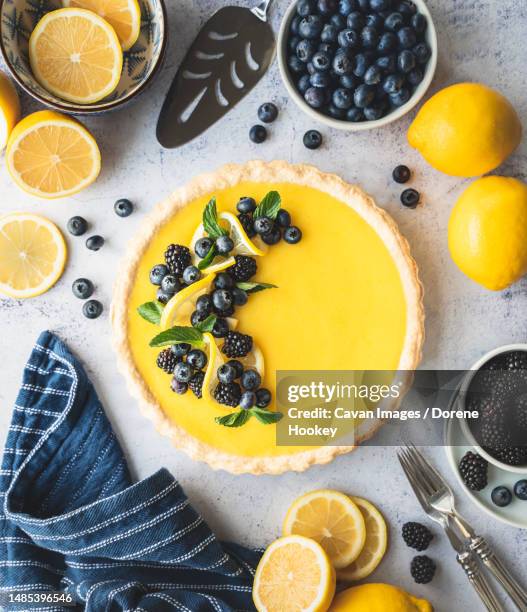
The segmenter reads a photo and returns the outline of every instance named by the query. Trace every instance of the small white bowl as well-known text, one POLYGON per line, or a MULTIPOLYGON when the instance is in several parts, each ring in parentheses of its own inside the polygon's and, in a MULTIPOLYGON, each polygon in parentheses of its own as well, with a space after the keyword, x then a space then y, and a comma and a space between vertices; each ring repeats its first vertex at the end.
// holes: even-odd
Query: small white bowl
POLYGON ((422 14, 427 18, 428 24, 426 35, 426 41, 430 47, 431 53, 423 79, 407 102, 378 120, 371 121, 355 122, 332 118, 310 107, 296 88, 292 81, 287 64, 287 45, 290 23, 295 13, 297 0, 295 0, 288 8, 282 20, 278 36, 277 51, 278 63, 282 80, 289 94, 300 109, 312 118, 321 122, 330 127, 347 131, 361 131, 384 126, 397 120, 414 108, 423 97, 430 85, 436 70, 437 62, 437 37, 433 20, 424 0, 412 0, 422 14))
MULTIPOLYGON (((512 344, 502 346, 490 351, 484 355, 474 363, 460 385, 460 391, 456 403, 460 403, 460 409, 464 409, 467 392, 474 377, 484 364, 497 355, 509 352, 518 351, 527 352, 527 344, 512 344)), ((527 469, 527 465, 519 466, 511 466, 499 461, 480 446, 472 432, 466 419, 460 419, 460 426, 464 436, 474 448, 480 456, 484 457, 487 461, 495 466, 512 473, 521 474, 525 475, 527 469)))

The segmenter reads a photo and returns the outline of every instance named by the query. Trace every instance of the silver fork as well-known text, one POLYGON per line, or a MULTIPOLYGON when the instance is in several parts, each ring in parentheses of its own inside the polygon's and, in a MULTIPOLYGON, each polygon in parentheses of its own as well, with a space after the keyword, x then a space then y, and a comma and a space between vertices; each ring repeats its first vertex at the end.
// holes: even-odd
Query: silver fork
POLYGON ((477 535, 469 523, 456 511, 453 492, 445 480, 420 452, 411 444, 403 451, 407 459, 416 466, 423 492, 430 506, 439 512, 448 516, 452 519, 468 542, 470 549, 476 553, 488 569, 498 581, 521 612, 527 612, 527 591, 522 587, 497 556, 483 537, 477 535))
POLYGON ((463 569, 468 579, 489 612, 504 612, 504 609, 482 573, 474 553, 466 547, 454 530, 451 525, 451 517, 436 510, 430 506, 420 484, 415 464, 410 461, 401 450, 398 454, 399 461, 420 504, 427 515, 443 527, 452 546, 456 552, 456 559, 463 569))

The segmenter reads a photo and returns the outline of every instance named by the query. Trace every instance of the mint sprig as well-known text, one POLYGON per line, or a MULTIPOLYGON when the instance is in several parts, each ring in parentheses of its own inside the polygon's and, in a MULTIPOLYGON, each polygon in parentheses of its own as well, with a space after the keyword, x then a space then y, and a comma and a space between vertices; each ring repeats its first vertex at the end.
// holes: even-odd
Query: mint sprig
POLYGON ((283 414, 279 412, 275 412, 260 408, 255 407, 247 410, 242 409, 215 419, 215 422, 220 425, 227 427, 239 427, 247 423, 250 418, 254 416, 263 424, 270 424, 278 422, 283 416, 283 414))
POLYGON ((157 335, 150 341, 149 346, 154 347, 161 347, 168 346, 179 343, 186 343, 198 346, 203 345, 203 332, 193 327, 179 326, 175 326, 164 331, 157 335))
POLYGON ((257 207, 254 212, 253 216, 255 219, 261 217, 268 217, 275 220, 281 207, 281 198, 280 194, 276 191, 271 191, 266 194, 257 207))
POLYGON ((198 330, 203 333, 211 332, 212 331, 217 320, 217 316, 210 314, 205 320, 198 323, 195 327, 198 330))
POLYGON ((238 282, 236 285, 238 288, 243 290, 249 294, 258 292, 266 289, 275 288, 279 288, 275 285, 270 283, 245 282, 238 282))
POLYGON ((203 270, 209 266, 212 262, 214 259, 216 255, 216 248, 215 244, 213 244, 206 255, 198 264, 198 269, 203 270))
POLYGON ((216 198, 212 197, 206 206, 203 213, 203 226, 205 230, 211 238, 216 239, 223 235, 227 235, 227 231, 219 225, 216 204, 216 198))
POLYGON ((159 325, 163 311, 163 306, 157 301, 151 301, 140 305, 137 309, 138 314, 144 319, 152 324, 159 325))

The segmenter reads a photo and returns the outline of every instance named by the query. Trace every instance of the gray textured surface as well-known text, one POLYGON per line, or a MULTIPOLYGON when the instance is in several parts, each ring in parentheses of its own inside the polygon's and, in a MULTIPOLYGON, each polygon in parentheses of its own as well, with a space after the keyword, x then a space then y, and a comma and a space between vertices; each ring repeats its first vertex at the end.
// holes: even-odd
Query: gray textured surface
MULTIPOLYGON (((415 588, 407 570, 412 555, 398 535, 402 522, 422 516, 396 464, 394 449, 369 445, 324 467, 278 477, 235 476, 212 472, 207 466, 192 462, 159 437, 130 400, 110 349, 108 310, 116 266, 126 244, 152 206, 189 177, 229 161, 241 162, 254 158, 310 162, 362 185, 399 223, 412 246, 426 290, 427 330, 424 366, 466 367, 484 352, 502 343, 527 340, 527 284, 525 280, 505 292, 492 294, 467 281, 452 264, 447 253, 446 230, 449 212, 465 182, 433 172, 406 144, 405 133, 411 116, 379 131, 353 134, 324 130, 325 145, 314 153, 302 148, 302 132, 314 126, 285 96, 276 65, 238 108, 191 145, 180 150, 162 151, 155 140, 155 123, 169 80, 199 26, 220 2, 183 0, 169 3, 171 36, 166 65, 150 90, 128 109, 86 121, 101 145, 104 169, 97 183, 85 192, 66 201, 42 202, 22 194, 10 182, 4 164, 0 164, 0 210, 23 210, 44 213, 64 228, 67 217, 80 213, 90 221, 92 233, 101 233, 108 241, 98 254, 85 250, 82 239, 68 238, 71 255, 66 272, 57 286, 41 298, 20 302, 0 298, 0 438, 6 433, 24 361, 38 333, 47 327, 59 333, 86 363, 138 477, 144 477, 163 465, 175 473, 198 508, 222 536, 253 545, 261 545, 278 535, 286 507, 298 494, 319 487, 332 487, 368 497, 382 508, 391 527, 391 545, 386 559, 371 579, 396 583, 430 599, 438 611, 481 610, 443 537, 437 537, 428 553, 438 561, 440 570, 431 586, 415 588), (88 321, 81 316, 81 302, 72 296, 69 285, 80 275, 93 279, 106 310, 100 320, 88 321), (422 192, 425 205, 416 210, 404 210, 398 203, 399 188, 390 181, 391 168, 404 161, 415 170, 412 185, 422 192), (251 145, 246 134, 255 121, 258 104, 269 99, 277 102, 281 113, 265 145, 251 145), (119 219, 112 211, 115 198, 129 196, 137 205, 137 212, 129 219, 119 219)), ((527 20, 527 3, 514 0, 434 0, 430 5, 439 35, 439 65, 433 89, 461 80, 481 80, 504 91, 527 124, 527 48, 524 43, 527 20)), ((490 538, 527 583, 527 533, 495 522, 461 497, 460 505, 481 531, 490 538)), ((527 146, 525 138, 520 148, 499 171, 525 179, 527 146)), ((276 0, 271 15, 276 28, 286 0, 276 0)), ((430 451, 448 474, 442 448, 430 451)), ((36 108, 25 98, 25 113, 36 108)))

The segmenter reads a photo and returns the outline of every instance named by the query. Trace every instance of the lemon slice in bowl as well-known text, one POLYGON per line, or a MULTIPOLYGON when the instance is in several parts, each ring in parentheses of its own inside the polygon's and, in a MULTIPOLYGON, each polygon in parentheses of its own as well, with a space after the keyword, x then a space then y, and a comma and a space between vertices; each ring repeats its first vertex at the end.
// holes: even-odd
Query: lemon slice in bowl
POLYGON ((60 231, 52 222, 45 218, 37 215, 26 213, 11 213, 0 218, 0 291, 17 299, 34 297, 43 293, 52 287, 60 277, 64 269, 67 257, 67 251, 64 239, 60 231))
POLYGON ((386 523, 380 511, 370 502, 364 499, 357 497, 351 497, 352 501, 357 505, 363 516, 366 527, 366 540, 363 548, 356 560, 347 567, 338 570, 337 574, 339 579, 345 581, 356 581, 364 579, 372 573, 377 567, 383 558, 387 548, 388 536, 386 523))
POLYGON ((7 143, 10 134, 14 128, 20 114, 20 105, 18 95, 14 86, 6 75, 0 71, 0 152, 4 149, 7 143))
POLYGON ((313 491, 302 496, 293 502, 287 513, 283 527, 283 535, 296 534, 311 538, 318 542, 326 552, 335 568, 347 567, 358 557, 366 541, 366 530, 364 518, 358 506, 347 496, 337 491, 324 489, 313 491))
POLYGON ((44 198, 56 198, 68 196, 80 191, 95 181, 100 171, 101 165, 100 153, 96 142, 89 132, 76 120, 53 111, 40 111, 27 116, 16 125, 9 139, 6 154, 6 161, 9 172, 15 183, 27 193, 44 198))
POLYGON ((63 7, 82 8, 93 11, 108 22, 114 29, 119 39, 123 51, 127 51, 134 45, 138 38, 140 33, 141 17, 141 12, 139 4, 137 0, 62 0, 63 7))
POLYGON ((63 8, 48 13, 38 22, 29 39, 29 57, 32 70, 37 81, 48 91, 67 101, 80 104, 93 104, 103 99, 115 90, 120 80, 123 60, 121 45, 114 29, 107 21, 92 11, 78 8, 63 8))
POLYGON ((326 612, 329 608, 335 592, 335 572, 325 552, 319 544, 308 538, 295 535, 279 538, 268 547, 261 559, 256 570, 253 586, 253 601, 258 612, 278 612, 293 611, 326 612))

